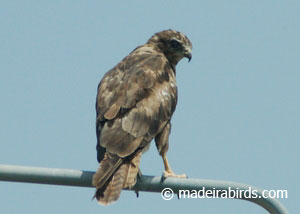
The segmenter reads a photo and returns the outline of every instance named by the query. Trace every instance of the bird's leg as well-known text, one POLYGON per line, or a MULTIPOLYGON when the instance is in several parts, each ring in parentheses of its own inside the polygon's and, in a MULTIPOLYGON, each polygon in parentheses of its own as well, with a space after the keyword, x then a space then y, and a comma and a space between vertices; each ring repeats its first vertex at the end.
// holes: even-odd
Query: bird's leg
POLYGON ((166 154, 167 153, 162 153, 162 157, 164 164, 165 170, 163 174, 163 178, 164 178, 163 180, 168 177, 182 178, 186 178, 188 177, 184 174, 178 175, 174 173, 171 169, 170 164, 169 166, 168 160, 166 154))

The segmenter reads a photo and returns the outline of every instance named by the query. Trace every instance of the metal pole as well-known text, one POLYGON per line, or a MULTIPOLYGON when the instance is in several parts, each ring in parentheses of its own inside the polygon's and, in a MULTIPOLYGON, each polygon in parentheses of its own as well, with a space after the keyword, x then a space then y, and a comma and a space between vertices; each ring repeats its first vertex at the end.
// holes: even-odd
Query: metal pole
MULTIPOLYGON (((229 186, 233 190, 238 188, 240 190, 248 190, 251 186, 251 189, 256 191, 259 197, 255 198, 238 198, 240 199, 247 200, 257 204, 264 208, 272 214, 287 214, 288 212, 282 204, 276 199, 262 197, 262 190, 255 187, 244 184, 233 182, 213 180, 197 179, 187 178, 189 179, 172 178, 168 178, 162 181, 161 177, 147 176, 141 176, 136 185, 131 189, 135 191, 161 192, 164 188, 171 188, 176 194, 180 190, 194 190, 198 191, 205 187, 205 190, 217 190, 228 191, 229 186)), ((0 165, 0 181, 21 182, 57 185, 75 186, 84 187, 92 187, 92 179, 94 172, 69 169, 57 169, 49 168, 31 167, 8 165, 0 165)))

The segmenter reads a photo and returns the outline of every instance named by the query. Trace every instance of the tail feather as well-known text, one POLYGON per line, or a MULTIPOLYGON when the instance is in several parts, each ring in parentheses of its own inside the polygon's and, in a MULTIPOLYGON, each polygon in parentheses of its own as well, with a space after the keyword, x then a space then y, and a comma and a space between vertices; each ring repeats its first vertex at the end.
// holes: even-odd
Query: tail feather
POLYGON ((128 169, 126 179, 124 183, 124 187, 122 188, 129 188, 133 187, 136 183, 137 175, 139 171, 139 165, 142 153, 143 152, 139 152, 130 162, 128 165, 128 169))
POLYGON ((93 185, 97 187, 95 197, 101 205, 106 205, 110 204, 118 199, 120 195, 122 189, 128 187, 130 188, 135 185, 136 181, 137 174, 139 170, 139 164, 142 152, 138 152, 131 160, 125 160, 118 157, 105 154, 104 159, 101 161, 100 166, 93 178, 93 185))
POLYGON ((104 157, 100 164, 100 166, 96 172, 93 177, 93 181, 92 182, 94 186, 96 186, 97 189, 104 187, 107 182, 111 177, 113 174, 122 163, 124 161, 120 158, 111 156, 106 153, 105 153, 104 157))
POLYGON ((120 167, 112 177, 105 189, 98 189, 96 193, 96 197, 99 203, 103 205, 107 205, 115 201, 119 198, 121 191, 124 185, 125 176, 123 175, 126 173, 128 166, 127 164, 124 164, 120 166, 120 167))

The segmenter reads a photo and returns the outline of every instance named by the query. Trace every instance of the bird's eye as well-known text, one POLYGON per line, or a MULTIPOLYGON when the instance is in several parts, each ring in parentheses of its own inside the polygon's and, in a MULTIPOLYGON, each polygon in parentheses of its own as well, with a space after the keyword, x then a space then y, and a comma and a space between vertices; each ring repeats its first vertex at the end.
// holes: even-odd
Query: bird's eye
POLYGON ((172 39, 170 43, 172 48, 177 49, 182 45, 178 42, 178 41, 173 39, 173 41, 172 39))

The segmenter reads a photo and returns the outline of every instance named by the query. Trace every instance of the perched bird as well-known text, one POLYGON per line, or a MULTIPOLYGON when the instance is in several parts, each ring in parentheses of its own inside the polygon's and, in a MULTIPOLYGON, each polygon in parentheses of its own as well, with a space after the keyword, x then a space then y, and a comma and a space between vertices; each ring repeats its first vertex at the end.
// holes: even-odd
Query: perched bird
POLYGON ((117 200, 123 188, 130 188, 135 185, 137 178, 141 156, 150 146, 150 142, 154 139, 159 153, 162 157, 165 169, 163 177, 187 177, 184 175, 177 175, 172 171, 168 162, 166 154, 168 150, 169 144, 168 140, 171 128, 170 120, 175 110, 177 102, 176 69, 176 65, 181 59, 185 57, 191 60, 192 56, 191 52, 192 48, 191 42, 183 33, 172 30, 165 30, 155 34, 143 45, 136 48, 118 64, 106 73, 98 86, 98 90, 96 102, 96 107, 97 159, 100 164, 99 168, 93 177, 93 184, 96 188, 95 197, 101 205, 107 205, 117 200))

